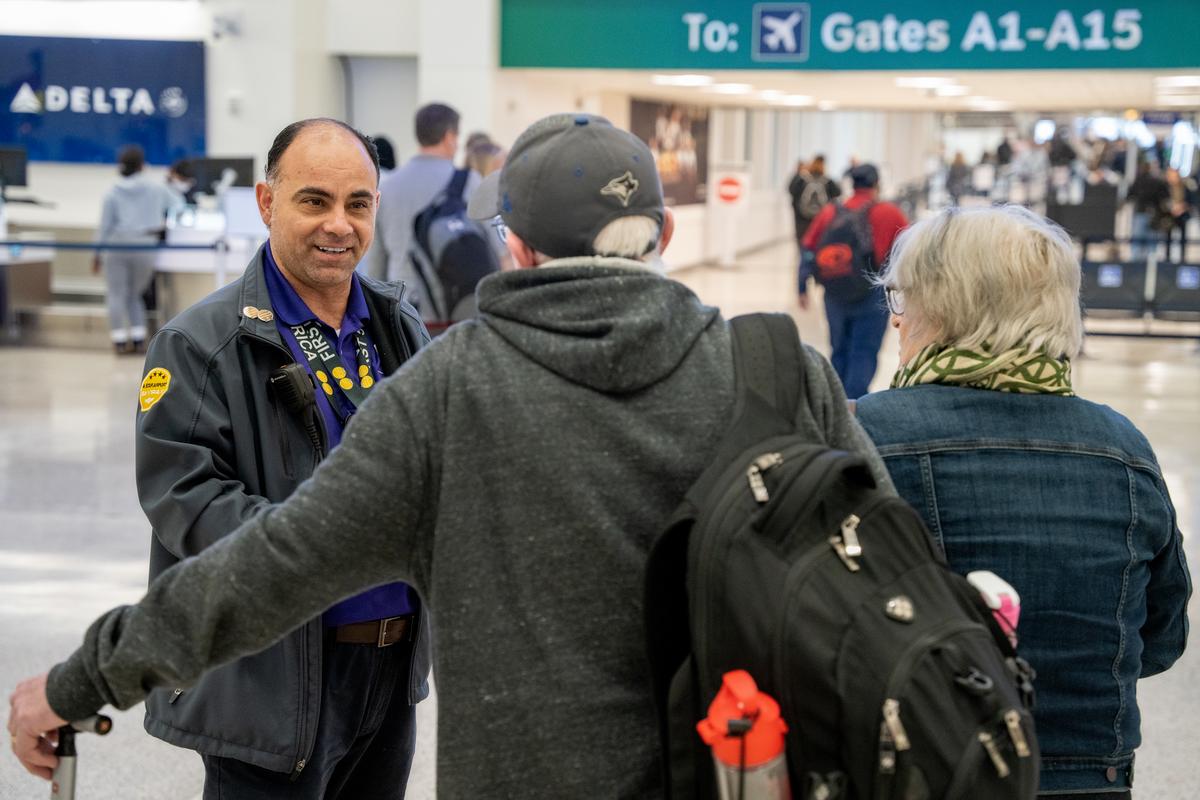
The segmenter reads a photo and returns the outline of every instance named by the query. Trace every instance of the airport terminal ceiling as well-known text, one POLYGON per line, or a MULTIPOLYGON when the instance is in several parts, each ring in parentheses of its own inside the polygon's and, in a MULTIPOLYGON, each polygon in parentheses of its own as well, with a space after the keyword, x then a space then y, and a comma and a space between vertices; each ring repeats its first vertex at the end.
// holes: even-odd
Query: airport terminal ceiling
POLYGON ((1030 112, 1156 110, 1185 113, 1200 110, 1200 65, 1191 70, 1000 70, 899 72, 891 71, 855 71, 738 70, 712 71, 589 69, 507 69, 502 71, 567 87, 589 87, 636 96, 695 104, 806 110, 878 110, 960 112, 1026 111, 1030 112))

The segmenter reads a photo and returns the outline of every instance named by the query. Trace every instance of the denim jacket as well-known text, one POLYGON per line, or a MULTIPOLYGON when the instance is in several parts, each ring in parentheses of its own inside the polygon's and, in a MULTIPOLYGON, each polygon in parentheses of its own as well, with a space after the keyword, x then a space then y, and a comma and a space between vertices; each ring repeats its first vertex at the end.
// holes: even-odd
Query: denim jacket
POLYGON ((871 394, 857 401, 857 416, 883 456, 898 492, 919 511, 957 573, 988 568, 1010 582, 1021 596, 1019 652, 1037 669, 1037 705, 1034 712, 1043 757, 1041 792, 1113 789, 1131 784, 1133 752, 1141 740, 1136 680, 1167 670, 1182 653, 1187 637, 1186 607, 1191 586, 1175 512, 1151 447, 1131 422, 1109 408, 1075 397, 1018 394, 940 385, 925 385, 871 394))

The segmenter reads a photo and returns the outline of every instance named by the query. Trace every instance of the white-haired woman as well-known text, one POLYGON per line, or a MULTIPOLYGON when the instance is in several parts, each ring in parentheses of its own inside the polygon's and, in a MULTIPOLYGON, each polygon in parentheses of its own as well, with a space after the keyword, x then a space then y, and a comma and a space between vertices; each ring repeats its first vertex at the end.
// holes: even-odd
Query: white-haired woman
POLYGON ((900 236, 882 279, 900 338, 901 364, 890 390, 868 395, 857 403, 858 418, 877 444, 898 490, 923 516, 956 572, 989 569, 1010 581, 1021 595, 1020 649, 1038 672, 1038 702, 1034 712, 1042 751, 1041 796, 1128 798, 1134 751, 1140 742, 1136 682, 1170 667, 1185 649, 1190 582, 1173 506, 1151 447, 1131 422, 1113 410, 1075 396, 1071 382, 1071 360, 1081 347, 1080 268, 1069 239, 1060 228, 1021 207, 968 210, 951 209, 913 226, 900 236))

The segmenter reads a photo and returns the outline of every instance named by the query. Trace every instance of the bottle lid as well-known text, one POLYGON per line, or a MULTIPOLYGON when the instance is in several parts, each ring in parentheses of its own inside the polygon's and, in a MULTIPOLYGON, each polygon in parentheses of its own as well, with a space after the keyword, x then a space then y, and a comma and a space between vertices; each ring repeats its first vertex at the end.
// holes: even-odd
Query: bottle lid
POLYGON ((723 763, 736 768, 742 763, 743 737, 744 741, 746 767, 762 766, 785 752, 784 736, 789 728, 781 718, 778 703, 768 695, 760 691, 751 675, 743 669, 725 673, 721 688, 709 708, 707 717, 698 723, 697 730, 702 738, 712 749, 714 756, 723 763))

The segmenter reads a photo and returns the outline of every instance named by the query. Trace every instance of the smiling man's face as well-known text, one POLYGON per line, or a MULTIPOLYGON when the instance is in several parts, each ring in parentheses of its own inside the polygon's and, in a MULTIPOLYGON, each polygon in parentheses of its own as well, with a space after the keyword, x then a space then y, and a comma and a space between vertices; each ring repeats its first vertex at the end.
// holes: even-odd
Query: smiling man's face
POLYGON ((269 230, 272 253, 278 266, 290 280, 320 292, 348 285, 355 268, 371 244, 378 201, 377 176, 372 160, 360 141, 348 131, 334 125, 318 123, 302 129, 279 160, 276 178, 272 183, 259 183, 256 189, 260 213, 269 230))

